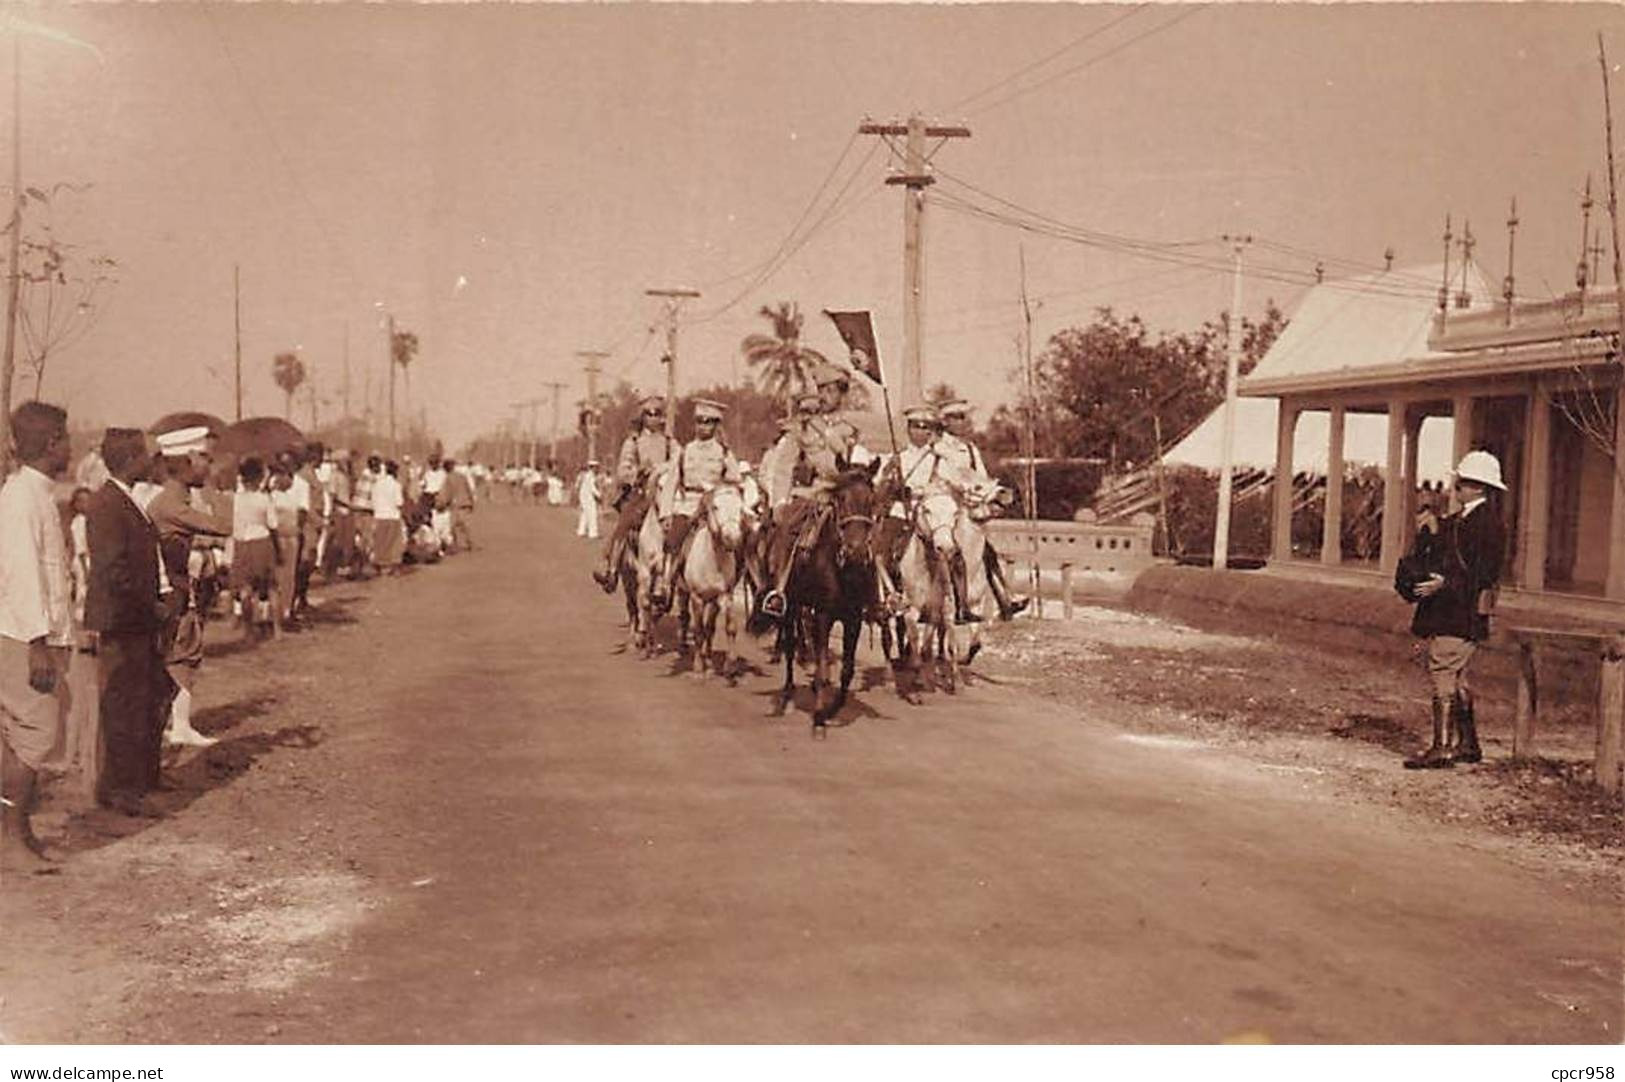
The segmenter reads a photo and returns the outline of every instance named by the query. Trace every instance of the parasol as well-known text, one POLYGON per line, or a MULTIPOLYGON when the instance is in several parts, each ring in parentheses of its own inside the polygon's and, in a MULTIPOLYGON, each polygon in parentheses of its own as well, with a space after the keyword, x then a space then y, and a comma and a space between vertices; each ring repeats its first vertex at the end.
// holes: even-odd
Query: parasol
POLYGON ((196 411, 181 411, 165 415, 153 424, 148 431, 155 436, 192 427, 206 427, 212 436, 219 437, 225 432, 228 426, 224 420, 212 414, 196 411))
POLYGON ((300 452, 305 448, 305 438, 299 429, 281 418, 269 417, 247 418, 225 428, 221 438, 220 452, 242 456, 252 454, 270 457, 288 451, 300 452))

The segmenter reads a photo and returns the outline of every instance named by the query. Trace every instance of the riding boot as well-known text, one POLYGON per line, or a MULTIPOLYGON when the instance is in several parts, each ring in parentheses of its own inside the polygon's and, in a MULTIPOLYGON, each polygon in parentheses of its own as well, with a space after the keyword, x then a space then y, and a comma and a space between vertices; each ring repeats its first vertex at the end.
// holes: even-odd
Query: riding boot
POLYGON ((968 605, 968 576, 965 560, 962 552, 956 551, 950 557, 949 568, 956 604, 955 623, 962 624, 980 622, 983 617, 971 611, 968 605))
POLYGON ((1451 757, 1454 763, 1478 763, 1483 759, 1477 736, 1473 701, 1469 692, 1461 690, 1452 698, 1451 707, 1457 734, 1456 746, 1451 757))
POLYGON ((1004 575, 1000 559, 991 544, 986 544, 983 550, 983 562, 990 588, 998 607, 1001 621, 1007 622, 1027 609, 1031 599, 1024 598, 1017 601, 1012 599, 1004 575))
POLYGON ((1451 767, 1455 764, 1447 748, 1445 730, 1448 705, 1442 697, 1435 696, 1432 700, 1432 715, 1433 737, 1431 746, 1419 754, 1406 759, 1403 764, 1406 769, 1431 769, 1451 767))
POLYGON ((612 540, 604 559, 602 566, 592 572, 592 576, 606 593, 613 593, 616 587, 621 551, 621 546, 618 541, 612 540))

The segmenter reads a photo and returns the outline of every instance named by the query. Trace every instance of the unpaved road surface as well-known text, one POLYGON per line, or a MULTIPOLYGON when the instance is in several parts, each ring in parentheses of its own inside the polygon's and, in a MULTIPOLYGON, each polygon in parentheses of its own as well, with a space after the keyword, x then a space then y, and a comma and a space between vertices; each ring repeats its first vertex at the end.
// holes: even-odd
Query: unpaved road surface
POLYGON ((1613 1042, 1620 1040, 1622 929, 1618 893, 1579 866, 1513 857, 1469 830, 1359 803, 1234 750, 1137 732, 1122 723, 1137 706, 1092 700, 1087 710, 1001 680, 903 705, 868 650, 849 725, 812 742, 805 712, 767 719, 772 677, 754 673, 731 688, 621 653, 621 610, 586 578, 594 549, 570 536, 573 515, 499 505, 480 514, 482 549, 399 581, 330 587, 318 628, 280 643, 216 657, 204 673, 200 725, 224 742, 178 762, 168 818, 145 824, 48 808, 41 821, 71 853, 61 877, 1 884, 0 1030, 13 1041, 624 1042, 1613 1042))

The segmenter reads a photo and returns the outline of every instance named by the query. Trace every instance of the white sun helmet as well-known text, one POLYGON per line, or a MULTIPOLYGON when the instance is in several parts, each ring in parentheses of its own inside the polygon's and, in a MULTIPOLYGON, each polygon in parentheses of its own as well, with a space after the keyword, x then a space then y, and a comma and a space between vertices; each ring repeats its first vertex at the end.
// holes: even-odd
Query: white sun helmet
POLYGON ((1490 451, 1474 450, 1465 454, 1456 468, 1455 473, 1457 479, 1492 487, 1504 492, 1508 489, 1502 478, 1501 463, 1490 451))

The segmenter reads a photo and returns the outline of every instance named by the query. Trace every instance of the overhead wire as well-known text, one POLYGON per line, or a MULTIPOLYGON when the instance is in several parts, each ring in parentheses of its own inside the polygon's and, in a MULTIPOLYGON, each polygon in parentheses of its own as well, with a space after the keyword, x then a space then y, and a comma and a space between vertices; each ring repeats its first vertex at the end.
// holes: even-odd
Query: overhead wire
POLYGON ((1080 72, 1118 54, 1144 40, 1168 30, 1205 9, 1205 5, 1193 5, 1170 19, 1131 37, 1115 46, 1080 63, 1022 87, 1005 96, 970 110, 971 115, 985 113, 1049 85, 1058 80, 1080 72))
POLYGON ((957 112, 972 102, 1006 86, 1020 78, 1056 59, 1072 49, 1105 33, 1121 23, 1139 14, 1147 5, 1143 3, 1132 6, 1129 10, 1077 37, 1036 61, 1026 65, 1009 75, 948 106, 945 112, 957 112))
POLYGON ((878 147, 872 143, 868 151, 848 175, 844 183, 822 212, 802 233, 787 244, 781 244, 778 253, 746 285, 718 307, 682 321, 685 325, 711 322, 733 308, 768 280, 804 247, 810 239, 834 220, 837 208, 842 210, 841 218, 856 208, 856 204, 867 200, 874 192, 867 193, 844 206, 858 178, 864 174, 878 147))

